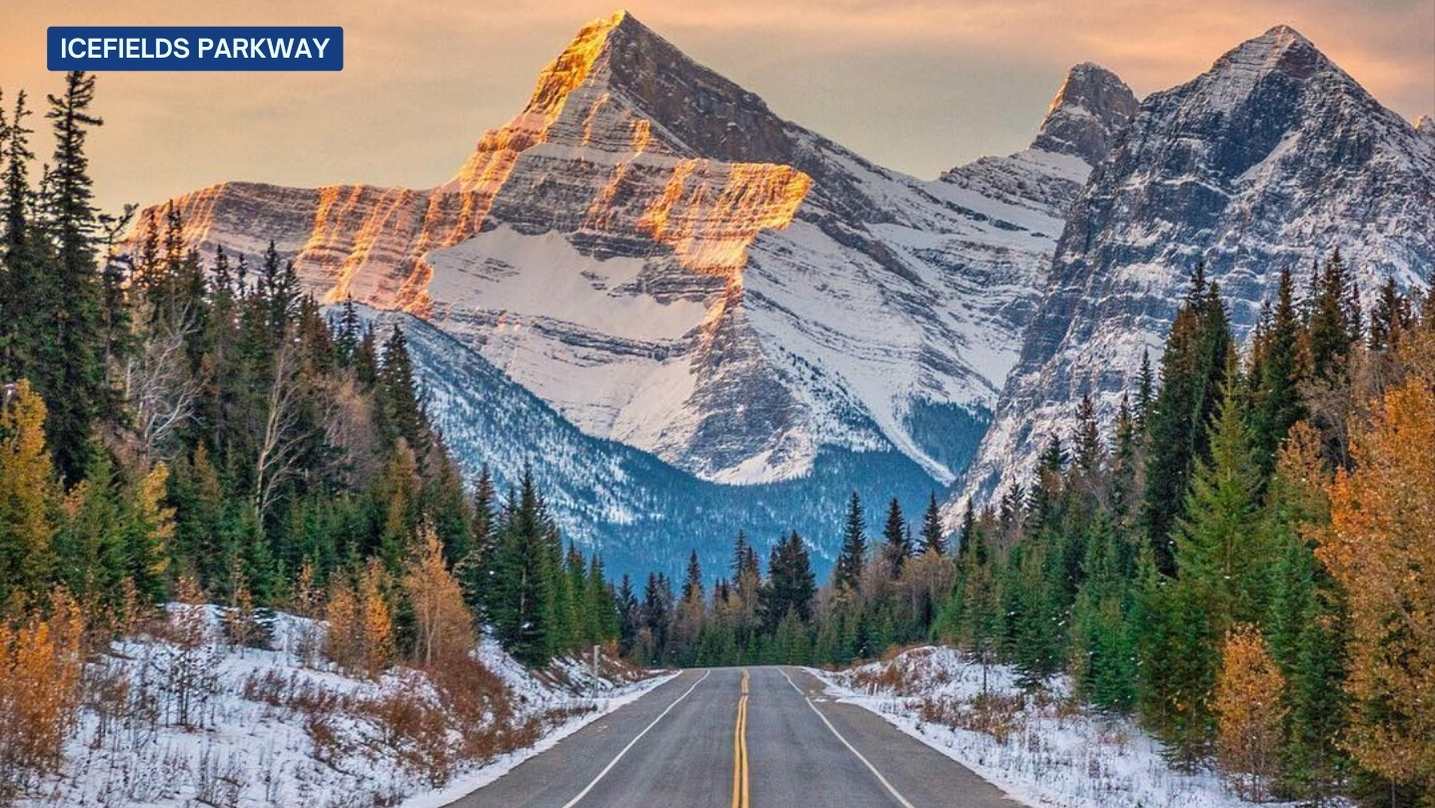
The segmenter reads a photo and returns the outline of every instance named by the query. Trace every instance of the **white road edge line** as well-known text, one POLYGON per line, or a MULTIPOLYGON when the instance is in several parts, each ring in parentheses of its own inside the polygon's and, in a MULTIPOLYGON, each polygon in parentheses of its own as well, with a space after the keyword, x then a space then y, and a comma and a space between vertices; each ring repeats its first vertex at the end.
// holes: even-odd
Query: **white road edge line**
POLYGON ((588 785, 573 798, 562 806, 562 808, 572 808, 595 787, 598 783, 641 738, 667 715, 676 705, 687 697, 700 684, 710 675, 711 669, 703 674, 691 687, 676 699, 626 745, 588 785))
POLYGON ((901 805, 905 808, 914 808, 877 769, 873 764, 869 761, 844 738, 787 674, 785 670, 779 668, 779 672, 784 676, 788 683, 817 715, 838 740, 864 764, 895 799, 901 805))

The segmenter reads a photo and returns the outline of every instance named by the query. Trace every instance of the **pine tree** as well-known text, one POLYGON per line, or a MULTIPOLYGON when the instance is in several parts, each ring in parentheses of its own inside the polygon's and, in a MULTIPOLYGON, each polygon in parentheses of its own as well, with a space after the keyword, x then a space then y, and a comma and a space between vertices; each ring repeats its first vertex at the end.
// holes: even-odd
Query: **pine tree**
POLYGON ((797 532, 793 531, 773 548, 769 564, 769 578, 761 593, 762 609, 764 624, 768 631, 773 631, 789 612, 793 613, 804 624, 812 618, 812 605, 816 590, 815 582, 805 544, 797 532))
POLYGON ((834 583, 836 587, 857 591, 860 587, 862 569, 866 561, 865 517, 859 496, 854 489, 850 498, 839 555, 834 570, 834 583))
POLYGON ((948 552, 941 522, 940 510, 934 493, 930 493, 928 506, 924 515, 921 534, 921 553, 935 553, 939 555, 944 555, 948 552))
POLYGON ((900 576, 904 563, 912 553, 906 523, 898 500, 894 497, 890 502, 883 532, 883 554, 889 566, 891 575, 894 579, 900 576))
POLYGON ((425 464, 432 445, 432 438, 428 430, 427 418, 419 399, 412 363, 408 350, 406 337, 396 323, 383 346, 379 381, 381 386, 382 420, 391 440, 402 438, 412 447, 421 468, 425 464))
POLYGON ((1148 715, 1169 745, 1172 758, 1188 768, 1207 753, 1216 727, 1207 699, 1216 683, 1221 639, 1234 624, 1262 617, 1269 588, 1263 577, 1270 556, 1253 527, 1256 522, 1258 481, 1238 390, 1241 382, 1233 372, 1226 382, 1219 416, 1211 442, 1211 459, 1200 461, 1176 535, 1173 560, 1178 577, 1146 616, 1159 626, 1142 626, 1151 635, 1145 660, 1165 660, 1147 671, 1149 695, 1155 698, 1158 715, 1148 715))
POLYGON ((692 550, 686 568, 686 575, 682 592, 682 600, 687 601, 702 601, 704 597, 704 590, 701 569, 696 552, 692 550))
POLYGON ((1077 409, 1077 426, 1074 465, 1088 476, 1100 466, 1103 453, 1094 405, 1089 395, 1083 395, 1077 409))
POLYGON ((1134 403, 1133 418, 1136 432, 1140 435, 1145 435, 1148 426, 1148 422, 1154 400, 1154 379, 1149 356, 1149 350, 1143 349, 1142 358, 1138 375, 1136 398, 1134 403))
POLYGON ((45 199, 46 229, 54 244, 53 277, 36 303, 43 313, 45 330, 32 369, 36 386, 51 408, 45 425, 61 479, 76 480, 82 475, 91 451, 92 426, 102 407, 112 402, 102 367, 101 288, 97 262, 96 215, 85 145, 87 130, 103 123, 88 112, 94 95, 94 77, 78 72, 67 73, 65 95, 48 97, 55 142, 54 163, 50 173, 50 195, 45 199))
POLYGON ((547 661, 548 649, 544 609, 550 598, 550 580, 547 567, 547 516, 530 469, 525 469, 519 493, 501 528, 487 612, 499 640, 515 657, 531 665, 539 665, 547 661))
POLYGON ((52 278, 47 269, 43 242, 29 216, 35 205, 28 177, 29 162, 35 157, 28 147, 30 131, 24 120, 31 114, 26 105, 27 95, 22 91, 18 94, 10 121, 1 127, 5 136, 0 139, 0 158, 4 163, 3 187, 0 191, 0 265, 0 371, 6 381, 30 376, 38 359, 38 340, 49 330, 41 303, 42 294, 49 294, 48 285, 52 278))
POLYGON ((1371 350, 1378 352, 1391 349, 1398 345, 1402 333, 1409 330, 1415 321, 1410 300, 1401 294, 1393 277, 1389 277, 1381 288, 1379 297, 1371 316, 1368 344, 1371 350))
POLYGON ((486 602, 486 593, 494 573, 500 536, 496 523, 495 507, 497 503, 497 496, 488 464, 483 464, 474 491, 470 529, 470 541, 468 552, 458 565, 456 570, 463 588, 466 602, 476 615, 483 616, 486 602))
POLYGON ((1300 353, 1301 325, 1295 301, 1293 279, 1288 269, 1281 273, 1276 299, 1259 361, 1253 365, 1251 385, 1255 390, 1255 399, 1250 418, 1255 459, 1264 477, 1273 471, 1277 449, 1291 427, 1305 415, 1298 387, 1304 375, 1300 353))
POLYGON ((1313 277, 1314 288, 1310 303, 1308 335, 1312 377, 1329 382, 1338 382, 1345 369, 1346 360, 1352 348, 1360 339, 1359 309, 1351 307, 1355 285, 1346 268, 1340 253, 1337 249, 1313 277))
POLYGON ((1184 506, 1186 488, 1195 464, 1208 455, 1207 425, 1216 411, 1232 344, 1224 309, 1216 285, 1206 285, 1203 268, 1198 267, 1185 301, 1176 315, 1162 360, 1161 386, 1148 419, 1149 440, 1142 520, 1159 569, 1168 576, 1175 573, 1170 533, 1184 506))

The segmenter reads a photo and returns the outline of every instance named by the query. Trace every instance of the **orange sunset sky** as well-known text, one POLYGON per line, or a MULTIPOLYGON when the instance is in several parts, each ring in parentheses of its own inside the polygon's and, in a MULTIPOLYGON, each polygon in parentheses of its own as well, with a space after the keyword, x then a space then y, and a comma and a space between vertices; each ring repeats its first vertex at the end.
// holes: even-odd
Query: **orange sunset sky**
MULTIPOLYGON (((761 95, 777 113, 827 135, 882 164, 926 178, 980 155, 1010 152, 1025 146, 1068 66, 1093 60, 1117 72, 1141 95, 1188 80, 1233 45, 1281 22, 1295 26, 1386 104, 1409 119, 1435 112, 1435 0, 1231 0, 1071 3, 1049 0, 711 0, 707 2, 631 2, 627 9, 694 58, 761 95)), ((425 187, 450 177, 484 129, 503 123, 523 105, 537 73, 583 23, 618 7, 580 2, 335 0, 216 2, 157 0, 6 0, 0 7, 0 83, 7 106, 20 86, 39 98, 59 87, 59 76, 45 71, 44 36, 49 25, 343 25, 346 69, 340 74, 105 73, 99 77, 96 108, 107 124, 91 138, 98 201, 110 211, 126 202, 149 203, 223 179, 246 179, 298 185, 351 181, 425 187)), ((33 144, 42 156, 49 152, 48 138, 33 144)))

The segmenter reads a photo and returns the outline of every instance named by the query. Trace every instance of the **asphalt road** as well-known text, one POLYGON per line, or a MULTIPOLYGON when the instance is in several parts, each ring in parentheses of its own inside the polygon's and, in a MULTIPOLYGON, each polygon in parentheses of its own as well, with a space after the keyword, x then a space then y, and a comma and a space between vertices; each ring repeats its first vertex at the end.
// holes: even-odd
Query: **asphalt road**
POLYGON ((686 671, 641 698, 592 723, 488 785, 450 804, 450 808, 785 808, 809 806, 928 808, 1014 808, 1018 805, 980 777, 860 707, 835 703, 823 695, 823 686, 812 676, 795 668, 753 667, 686 671))

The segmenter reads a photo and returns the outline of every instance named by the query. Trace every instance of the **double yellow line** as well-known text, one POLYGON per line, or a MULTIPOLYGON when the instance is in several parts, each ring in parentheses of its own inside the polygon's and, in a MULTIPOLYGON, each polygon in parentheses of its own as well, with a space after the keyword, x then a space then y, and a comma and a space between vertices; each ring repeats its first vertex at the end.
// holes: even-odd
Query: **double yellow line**
POLYGON ((734 764, 731 808, 749 808, 749 785, 748 756, 746 736, 750 679, 748 670, 744 669, 741 676, 740 691, 734 737, 734 764))

